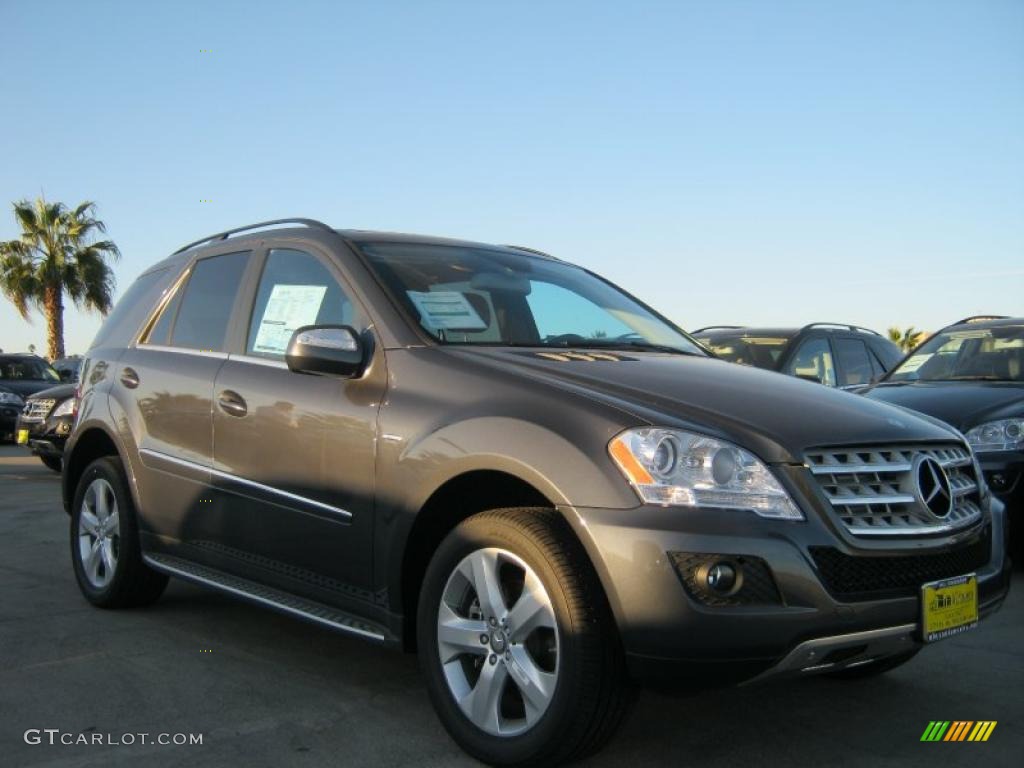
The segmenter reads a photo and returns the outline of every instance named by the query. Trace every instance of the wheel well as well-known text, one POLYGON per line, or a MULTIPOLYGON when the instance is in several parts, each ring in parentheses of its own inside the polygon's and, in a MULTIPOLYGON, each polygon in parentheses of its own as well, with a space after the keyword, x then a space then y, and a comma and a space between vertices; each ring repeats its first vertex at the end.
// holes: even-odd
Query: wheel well
POLYGON ((405 616, 403 644, 407 650, 416 650, 415 616, 422 582, 431 557, 447 534, 463 520, 485 510, 507 507, 556 507, 547 497, 530 484, 513 475, 497 471, 473 471, 451 479, 435 491, 418 513, 409 534, 403 558, 401 587, 403 612, 405 616))
POLYGON ((92 428, 85 432, 78 438, 71 456, 65 468, 65 509, 70 513, 73 497, 80 477, 87 467, 95 460, 104 456, 119 456, 116 445, 110 436, 100 428, 92 428))

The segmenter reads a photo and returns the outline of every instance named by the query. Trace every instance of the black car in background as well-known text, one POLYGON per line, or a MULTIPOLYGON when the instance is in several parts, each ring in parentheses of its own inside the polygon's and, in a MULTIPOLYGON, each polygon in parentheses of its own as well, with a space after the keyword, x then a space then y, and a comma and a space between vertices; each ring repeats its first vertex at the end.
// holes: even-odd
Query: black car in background
POLYGON ((53 369, 57 372, 61 380, 67 382, 77 382, 82 361, 82 356, 72 356, 54 360, 52 364, 53 369))
POLYGON ((16 354, 0 354, 0 440, 9 440, 13 438, 17 419, 24 404, 25 397, 60 383, 60 377, 45 360, 33 354, 18 353, 16 354))
POLYGON ((57 472, 61 471, 64 446, 74 421, 76 384, 62 384, 57 386, 37 392, 26 399, 24 408, 17 421, 16 430, 16 442, 26 446, 49 468, 57 472))
POLYGON ((784 373, 839 388, 849 388, 867 385, 892 368, 903 357, 900 349, 890 341, 874 331, 853 325, 817 322, 798 328, 753 328, 738 326, 710 326, 693 331, 692 335, 719 357, 730 361, 784 373))
POLYGON ((1016 542, 1020 544, 1024 496, 1024 338, 1024 318, 986 318, 965 318, 935 333, 878 383, 865 392, 865 396, 913 409, 945 421, 965 434, 979 460, 986 479, 993 492, 1008 505, 1011 520, 1016 519, 1016 542))

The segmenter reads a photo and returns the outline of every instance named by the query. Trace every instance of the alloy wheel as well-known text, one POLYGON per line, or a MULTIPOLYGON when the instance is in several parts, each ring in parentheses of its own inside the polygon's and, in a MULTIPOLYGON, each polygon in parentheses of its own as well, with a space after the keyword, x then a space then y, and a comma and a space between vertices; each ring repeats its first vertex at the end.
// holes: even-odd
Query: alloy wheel
POLYGON ((519 557, 504 549, 486 548, 474 551, 462 559, 450 575, 443 591, 437 618, 438 651, 449 690, 463 713, 473 724, 489 734, 506 737, 519 735, 533 727, 545 713, 554 695, 559 673, 559 635, 551 599, 536 573, 519 557))
POLYGON ((110 583, 116 569, 119 549, 119 524, 117 500, 112 487, 107 480, 99 477, 94 479, 86 489, 79 514, 78 535, 78 552, 84 574, 92 588, 103 589, 110 583))

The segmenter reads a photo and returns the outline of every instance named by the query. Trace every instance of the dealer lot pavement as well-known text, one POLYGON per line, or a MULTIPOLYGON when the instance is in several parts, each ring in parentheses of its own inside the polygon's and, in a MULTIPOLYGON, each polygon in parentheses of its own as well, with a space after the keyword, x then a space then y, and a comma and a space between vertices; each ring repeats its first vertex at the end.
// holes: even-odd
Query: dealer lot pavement
MULTIPOLYGON (((78 594, 68 556, 68 520, 59 503, 59 478, 21 448, 0 445, 0 763, 11 766, 143 765, 148 766, 435 766, 476 765, 447 738, 432 711, 413 657, 392 652, 174 580, 162 599, 148 610, 112 612, 91 608, 78 594), (57 729, 66 734, 112 734, 203 734, 202 745, 70 745, 26 744, 28 729, 57 729)), ((1024 750, 1024 573, 1017 569, 1011 594, 1002 611, 975 631, 935 645, 906 666, 873 681, 843 682, 817 678, 672 698, 645 691, 620 735, 589 765, 787 766, 860 766, 1017 765, 1024 750), (998 720, 988 743, 920 743, 919 738, 930 720, 998 720)))

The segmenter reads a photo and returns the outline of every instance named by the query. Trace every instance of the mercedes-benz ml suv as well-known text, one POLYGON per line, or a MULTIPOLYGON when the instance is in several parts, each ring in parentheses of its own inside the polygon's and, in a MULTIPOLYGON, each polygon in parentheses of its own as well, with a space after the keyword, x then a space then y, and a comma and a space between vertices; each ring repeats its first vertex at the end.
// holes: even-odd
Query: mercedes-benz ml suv
POLYGON ((143 273, 118 304, 86 354, 74 430, 66 448, 63 477, 74 572, 85 598, 103 608, 129 607, 154 602, 171 576, 197 582, 368 640, 419 652, 432 700, 445 727, 466 751, 494 765, 554 764, 596 751, 622 719, 637 681, 689 686, 821 673, 860 678, 895 668, 935 640, 968 630, 1002 603, 1009 585, 1004 508, 987 490, 963 435, 930 417, 790 377, 715 359, 655 310, 584 268, 527 249, 425 237, 335 229, 311 220, 293 220, 227 231, 188 246, 143 273))

